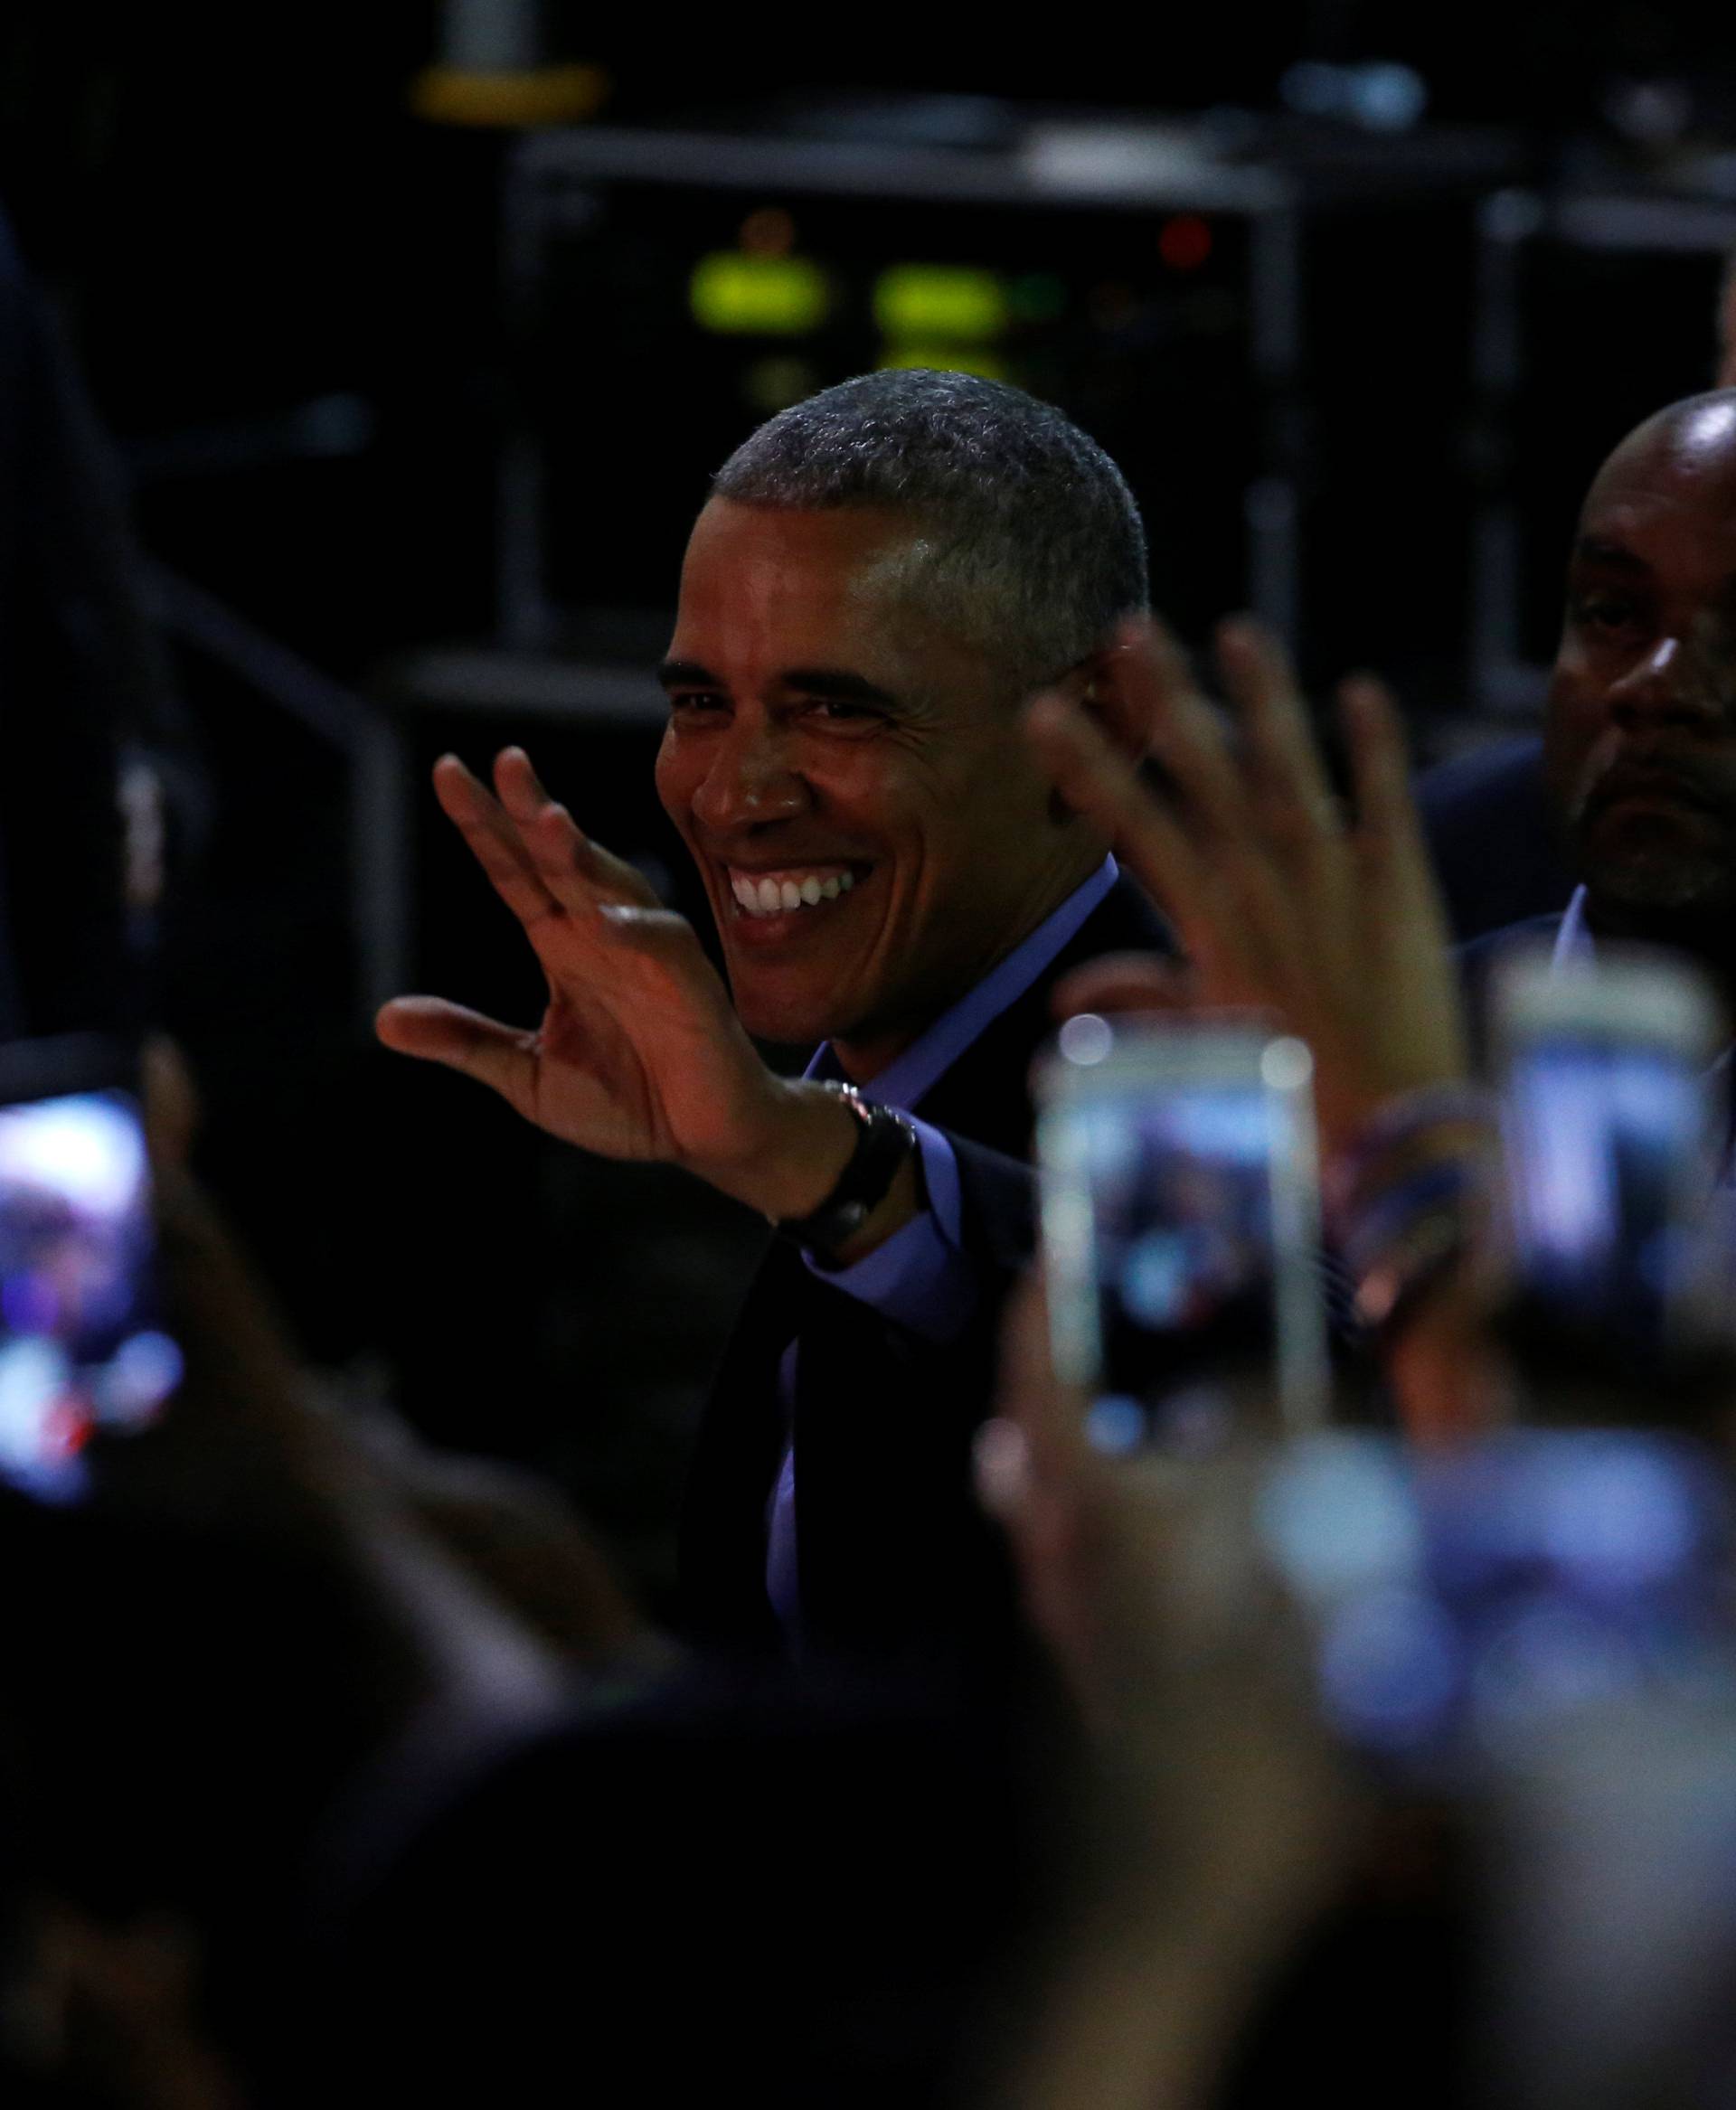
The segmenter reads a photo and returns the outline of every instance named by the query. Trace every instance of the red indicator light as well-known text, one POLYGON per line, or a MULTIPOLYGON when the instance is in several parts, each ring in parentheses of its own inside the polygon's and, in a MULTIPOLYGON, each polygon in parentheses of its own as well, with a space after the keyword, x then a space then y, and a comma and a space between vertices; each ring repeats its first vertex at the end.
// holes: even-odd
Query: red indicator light
POLYGON ((40 1425, 42 1453, 50 1458, 68 1459, 75 1455, 83 1448, 92 1434, 93 1425, 90 1413, 75 1395, 68 1395, 56 1401, 45 1413, 40 1425))
POLYGON ((1191 271, 1203 265, 1212 253, 1213 239, 1211 228, 1205 220, 1194 214, 1183 214, 1169 219, 1161 229, 1158 239, 1159 253, 1165 264, 1175 270, 1191 271))

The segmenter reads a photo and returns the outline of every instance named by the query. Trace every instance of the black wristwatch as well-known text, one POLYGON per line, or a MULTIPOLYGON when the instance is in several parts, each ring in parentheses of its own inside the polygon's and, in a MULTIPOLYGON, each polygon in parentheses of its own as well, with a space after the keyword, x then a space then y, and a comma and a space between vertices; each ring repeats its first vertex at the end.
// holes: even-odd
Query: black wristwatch
POLYGON ((869 1099, 850 1084, 825 1079, 823 1087, 843 1101, 859 1124, 854 1149, 834 1189, 818 1209, 803 1218, 777 1220, 775 1229, 825 1261, 856 1233, 888 1192, 903 1162, 918 1147, 914 1126, 901 1111, 869 1099))

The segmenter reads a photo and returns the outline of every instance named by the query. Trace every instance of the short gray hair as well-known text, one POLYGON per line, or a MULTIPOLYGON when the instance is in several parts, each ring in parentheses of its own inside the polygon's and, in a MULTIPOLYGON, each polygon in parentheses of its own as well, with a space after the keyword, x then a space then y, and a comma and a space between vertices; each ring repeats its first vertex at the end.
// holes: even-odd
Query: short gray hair
POLYGON ((712 495, 745 505, 783 509, 882 508, 908 513, 925 532, 913 587, 934 614, 1003 661, 1014 685, 1028 686, 1071 668, 1107 641, 1118 619, 1148 605, 1147 554, 1140 512, 1120 472, 1101 447, 1056 409, 1008 384, 958 372, 900 368, 858 376, 796 404, 762 425, 733 453, 713 480, 712 495))

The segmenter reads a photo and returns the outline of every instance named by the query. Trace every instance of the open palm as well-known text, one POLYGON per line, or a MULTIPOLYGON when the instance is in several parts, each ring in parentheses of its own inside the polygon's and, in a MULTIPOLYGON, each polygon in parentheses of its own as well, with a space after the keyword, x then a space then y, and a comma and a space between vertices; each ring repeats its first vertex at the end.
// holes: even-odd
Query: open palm
POLYGON ((703 1173, 744 1162, 759 1144, 777 1085, 749 1041, 689 923, 660 907, 640 873, 587 838, 544 791, 522 749, 507 749, 495 762, 495 797, 456 757, 444 757, 435 769, 436 795, 532 943, 547 977, 550 999, 539 1029, 518 1030, 439 998, 404 996, 384 1005, 377 1022, 381 1039, 397 1051, 442 1062, 493 1087, 524 1117, 561 1139, 611 1158, 672 1162, 703 1173))

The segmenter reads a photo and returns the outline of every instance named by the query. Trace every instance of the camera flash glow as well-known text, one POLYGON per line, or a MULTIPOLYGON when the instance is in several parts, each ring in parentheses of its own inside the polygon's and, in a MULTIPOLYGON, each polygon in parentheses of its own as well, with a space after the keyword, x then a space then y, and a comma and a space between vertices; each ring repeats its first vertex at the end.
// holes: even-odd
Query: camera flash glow
POLYGON ((1284 1091, 1299 1090, 1307 1087, 1312 1076, 1312 1058, 1307 1044, 1293 1036, 1272 1041, 1260 1057, 1261 1078, 1270 1089, 1284 1091))
POLYGON ((1059 1030, 1058 1044, 1064 1060, 1082 1067, 1093 1066, 1104 1060, 1109 1054, 1113 1040, 1112 1030, 1106 1020, 1096 1014, 1084 1013, 1067 1020, 1059 1030))

